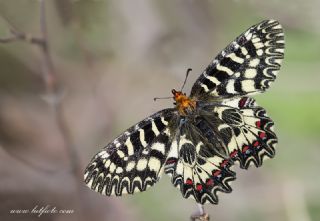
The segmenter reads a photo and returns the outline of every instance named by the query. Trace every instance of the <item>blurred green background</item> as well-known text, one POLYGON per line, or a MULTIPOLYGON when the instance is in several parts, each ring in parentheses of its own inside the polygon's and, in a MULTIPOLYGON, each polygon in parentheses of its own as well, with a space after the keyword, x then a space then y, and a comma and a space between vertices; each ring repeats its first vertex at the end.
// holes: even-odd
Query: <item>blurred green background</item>
MULTIPOLYGON (((121 132, 145 117, 160 109, 172 106, 172 101, 163 100, 153 103, 153 97, 170 95, 171 88, 179 88, 184 79, 186 68, 193 68, 185 90, 189 92, 193 82, 219 51, 250 26, 268 18, 278 19, 284 28, 286 44, 285 58, 277 80, 267 93, 255 97, 260 105, 264 107, 275 122, 279 141, 276 158, 266 161, 261 169, 251 168, 247 171, 237 170, 237 179, 233 184, 233 193, 220 195, 219 205, 205 205, 212 220, 236 221, 303 221, 320 220, 320 182, 319 167, 320 155, 319 148, 320 116, 319 88, 320 78, 320 0, 273 0, 269 1, 247 0, 219 1, 209 0, 46 0, 45 4, 49 44, 58 89, 54 99, 59 102, 58 110, 52 109, 52 96, 48 97, 43 79, 45 65, 43 55, 37 46, 21 41, 0 44, 0 220, 152 220, 156 221, 171 220, 187 220, 196 207, 195 201, 182 199, 180 192, 172 186, 166 174, 154 187, 143 193, 118 198, 101 196, 83 186, 81 172, 94 154, 121 132), (11 209, 33 209, 36 205, 75 210, 72 214, 44 214, 39 217, 35 214, 10 214, 11 209)), ((8 21, 19 31, 41 37, 39 0, 0 0, 0 39, 10 36, 8 21)))

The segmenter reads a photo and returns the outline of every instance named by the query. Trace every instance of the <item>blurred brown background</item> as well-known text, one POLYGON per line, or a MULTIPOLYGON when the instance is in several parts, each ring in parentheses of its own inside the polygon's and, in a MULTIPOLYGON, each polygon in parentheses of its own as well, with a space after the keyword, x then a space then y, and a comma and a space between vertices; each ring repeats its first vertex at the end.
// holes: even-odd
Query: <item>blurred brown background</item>
POLYGON ((35 0, 0 0, 0 95, 0 220, 52 220, 56 221, 75 220, 136 221, 188 220, 195 207, 194 200, 185 200, 165 175, 157 185, 146 192, 120 198, 100 196, 84 186, 82 179, 82 171, 93 155, 113 138, 127 128, 147 116, 160 109, 172 106, 172 100, 153 101, 153 97, 170 95, 171 88, 179 88, 183 81, 186 69, 193 68, 185 90, 189 92, 193 82, 219 51, 248 27, 268 18, 278 19, 284 27, 286 36, 285 59, 277 81, 267 93, 256 97, 260 105, 266 108, 274 120, 279 139, 277 154, 275 159, 267 161, 261 169, 237 170, 237 179, 233 184, 233 193, 220 195, 220 205, 209 205, 205 207, 213 220, 234 221, 303 221, 320 220, 320 192, 319 159, 320 105, 319 101, 320 63, 320 0, 273 0, 269 1, 247 0, 219 1, 209 0, 46 0, 44 6, 46 14, 40 7, 43 1, 35 0), (53 213, 41 215, 29 212, 42 206, 59 210, 73 210, 72 214, 53 213), (42 43, 29 43, 30 35, 42 39, 43 33, 50 50, 47 54, 42 43))

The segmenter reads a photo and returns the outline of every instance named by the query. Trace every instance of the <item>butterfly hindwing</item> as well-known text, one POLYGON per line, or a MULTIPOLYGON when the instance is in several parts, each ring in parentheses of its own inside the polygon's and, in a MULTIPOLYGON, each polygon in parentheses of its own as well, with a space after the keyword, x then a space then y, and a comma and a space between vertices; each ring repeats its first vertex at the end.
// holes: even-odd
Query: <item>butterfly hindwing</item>
POLYGON ((115 195, 119 196, 126 193, 133 194, 131 193, 147 190, 145 189, 157 182, 162 172, 163 165, 169 152, 171 144, 171 133, 176 123, 176 112, 172 109, 166 109, 155 114, 147 118, 129 129, 95 155, 85 170, 85 184, 97 192, 106 195, 115 195))
POLYGON ((253 26, 238 37, 221 52, 216 57, 200 76, 195 83, 192 88, 190 97, 201 99, 219 98, 220 99, 247 95, 265 91, 275 79, 280 68, 280 65, 284 55, 284 36, 282 28, 278 21, 272 20, 266 20, 253 26))
MULTIPOLYGON (((172 183, 179 188, 184 198, 194 198, 197 202, 202 204, 207 203, 217 204, 218 202, 217 191, 227 192, 231 192, 231 188, 227 182, 231 181, 235 179, 235 173, 230 170, 232 162, 224 158, 217 153, 213 145, 209 143, 201 134, 201 131, 192 123, 187 120, 180 126, 180 130, 172 144, 172 148, 165 165, 165 171, 171 178, 172 183)), ((216 143, 220 143, 217 139, 216 143)))
POLYGON ((213 112, 224 122, 219 129, 219 133, 223 140, 228 150, 230 158, 234 161, 239 161, 240 167, 246 169, 252 164, 258 167, 262 165, 264 157, 273 158, 275 154, 275 146, 277 142, 277 138, 273 130, 273 121, 267 116, 266 112, 263 108, 258 106, 253 98, 245 97, 240 98, 236 98, 224 101, 219 104, 212 105, 208 105, 202 109, 204 109, 209 112, 213 112))

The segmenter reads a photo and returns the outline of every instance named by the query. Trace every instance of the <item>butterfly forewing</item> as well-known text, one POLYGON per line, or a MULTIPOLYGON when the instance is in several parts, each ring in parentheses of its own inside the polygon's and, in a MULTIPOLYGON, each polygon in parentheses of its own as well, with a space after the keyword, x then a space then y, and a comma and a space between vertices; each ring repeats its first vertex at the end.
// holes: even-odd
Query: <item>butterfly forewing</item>
POLYGON ((177 115, 175 110, 171 109, 166 109, 155 114, 147 118, 136 125, 130 128, 95 155, 91 162, 87 167, 85 171, 85 183, 92 189, 104 195, 121 195, 125 193, 131 194, 135 192, 142 191, 157 182, 162 172, 162 168, 170 149, 172 140, 171 132, 174 132, 177 122, 177 115))
POLYGON ((238 37, 221 52, 216 57, 200 76, 195 83, 192 88, 190 96, 199 99, 220 99, 247 95, 265 91, 275 79, 280 68, 280 64, 283 59, 284 53, 284 36, 282 28, 278 21, 272 20, 266 20, 250 28, 238 37))

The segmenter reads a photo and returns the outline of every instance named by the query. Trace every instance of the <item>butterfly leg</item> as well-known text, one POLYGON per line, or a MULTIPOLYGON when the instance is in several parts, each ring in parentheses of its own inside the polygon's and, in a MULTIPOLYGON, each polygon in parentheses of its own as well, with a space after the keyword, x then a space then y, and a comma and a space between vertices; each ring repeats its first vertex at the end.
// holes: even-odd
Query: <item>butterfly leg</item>
POLYGON ((196 211, 192 214, 190 218, 191 220, 192 221, 198 221, 196 220, 203 221, 209 221, 210 219, 210 217, 208 213, 205 213, 204 208, 202 204, 197 203, 198 208, 197 211, 196 211))

